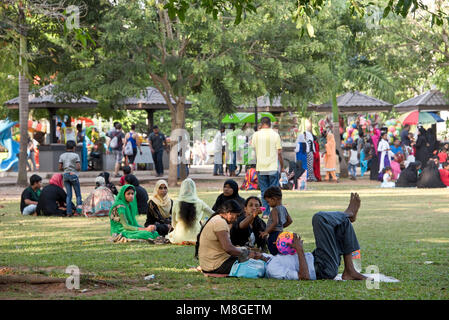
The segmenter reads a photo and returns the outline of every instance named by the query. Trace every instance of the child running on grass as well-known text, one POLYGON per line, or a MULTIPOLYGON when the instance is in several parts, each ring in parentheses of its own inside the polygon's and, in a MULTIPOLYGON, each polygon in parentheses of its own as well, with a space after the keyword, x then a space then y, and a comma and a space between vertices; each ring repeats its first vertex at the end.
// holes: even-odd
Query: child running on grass
POLYGON ((286 208, 282 204, 282 190, 278 187, 271 187, 266 190, 264 194, 264 198, 272 209, 270 212, 267 224, 266 230, 260 233, 261 237, 264 238, 268 236, 267 242, 267 246, 269 250, 272 255, 276 255, 278 251, 275 243, 278 236, 281 232, 293 222, 286 208))

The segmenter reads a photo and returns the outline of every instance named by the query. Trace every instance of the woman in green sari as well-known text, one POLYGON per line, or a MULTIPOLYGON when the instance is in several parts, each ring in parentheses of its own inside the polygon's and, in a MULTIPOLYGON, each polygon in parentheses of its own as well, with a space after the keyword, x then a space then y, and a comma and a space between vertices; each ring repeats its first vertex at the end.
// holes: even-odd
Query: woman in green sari
POLYGON ((138 214, 137 204, 135 196, 135 187, 131 185, 124 185, 120 190, 111 209, 110 209, 109 214, 111 225, 111 233, 114 242, 124 242, 123 240, 141 239, 153 242, 159 235, 156 230, 156 225, 150 225, 146 228, 138 224, 136 217, 138 214))

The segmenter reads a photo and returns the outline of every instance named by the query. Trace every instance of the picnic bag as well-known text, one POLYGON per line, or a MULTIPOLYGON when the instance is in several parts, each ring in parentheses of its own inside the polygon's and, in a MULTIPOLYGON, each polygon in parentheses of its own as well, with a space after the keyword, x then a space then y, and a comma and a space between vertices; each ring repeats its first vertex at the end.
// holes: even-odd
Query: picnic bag
POLYGON ((262 260, 249 259, 247 261, 240 263, 237 261, 234 263, 229 274, 230 277, 249 278, 263 278, 265 275, 266 266, 266 262, 262 260))

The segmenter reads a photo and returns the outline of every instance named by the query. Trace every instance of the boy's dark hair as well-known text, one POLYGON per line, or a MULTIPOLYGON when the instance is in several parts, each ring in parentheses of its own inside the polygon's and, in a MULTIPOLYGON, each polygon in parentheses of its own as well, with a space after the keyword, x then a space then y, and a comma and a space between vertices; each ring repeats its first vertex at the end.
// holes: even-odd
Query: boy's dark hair
POLYGON ((135 130, 136 129, 136 125, 134 124, 131 125, 131 130, 135 130))
POLYGON ((42 181, 42 179, 39 175, 35 174, 33 174, 30 178, 30 184, 31 186, 38 182, 42 181))
POLYGON ((79 131, 81 131, 82 127, 82 125, 83 124, 79 123, 76 125, 76 129, 79 131))
POLYGON ((280 188, 278 187, 276 187, 272 186, 274 187, 269 187, 264 193, 264 199, 271 198, 283 199, 282 198, 282 192, 280 188))
POLYGON ((117 123, 116 127, 115 125, 116 130, 118 130, 122 129, 122 125, 119 123, 117 123))
POLYGON ((62 122, 59 122, 58 121, 57 126, 62 127, 62 122))
POLYGON ((66 149, 69 150, 71 150, 75 148, 76 146, 76 142, 72 140, 68 140, 70 141, 67 141, 66 145, 66 149))
POLYGON ((131 173, 131 167, 129 166, 124 166, 123 168, 123 172, 126 176, 127 175, 131 173))
POLYGON ((113 127, 116 128, 118 124, 121 124, 117 121, 116 120, 113 124, 113 127))
POLYGON ((153 129, 158 129, 160 128, 156 125, 154 125, 152 129, 155 130, 153 129))
POLYGON ((385 173, 390 170, 391 170, 393 169, 389 166, 387 166, 383 168, 382 172, 385 173))
POLYGON ((357 143, 353 143, 352 146, 352 150, 355 150, 356 152, 357 148, 357 143))
POLYGON ((271 126, 271 121, 269 117, 262 117, 260 121, 260 122, 262 125, 265 124, 271 126))

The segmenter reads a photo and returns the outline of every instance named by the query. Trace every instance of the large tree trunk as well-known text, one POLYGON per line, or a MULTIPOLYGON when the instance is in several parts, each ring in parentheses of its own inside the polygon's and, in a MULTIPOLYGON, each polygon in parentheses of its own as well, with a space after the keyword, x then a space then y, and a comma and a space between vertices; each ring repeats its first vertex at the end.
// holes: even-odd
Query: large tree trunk
POLYGON ((184 180, 186 177, 186 172, 184 164, 186 146, 190 143, 188 135, 185 130, 185 108, 184 99, 179 99, 180 101, 176 106, 175 110, 171 110, 172 124, 172 131, 170 137, 170 159, 169 166, 168 183, 170 187, 177 186, 177 172, 178 164, 181 164, 180 169, 180 181, 184 180), (179 162, 178 152, 181 152, 181 161, 179 162))
POLYGON ((27 51, 26 46, 26 40, 25 36, 21 35, 20 38, 20 61, 21 69, 19 75, 19 112, 20 134, 20 143, 19 164, 17 184, 20 186, 27 186, 27 168, 26 166, 27 158, 28 130, 29 102, 28 103, 29 85, 29 81, 27 77, 27 69, 26 65, 27 63, 24 57, 27 51))

